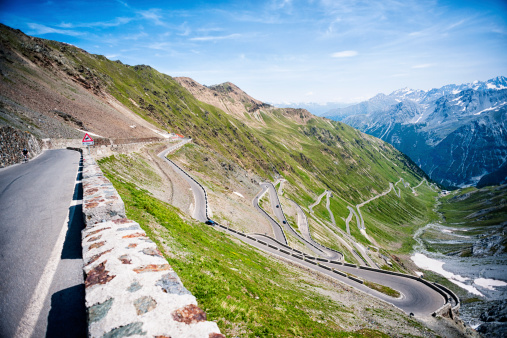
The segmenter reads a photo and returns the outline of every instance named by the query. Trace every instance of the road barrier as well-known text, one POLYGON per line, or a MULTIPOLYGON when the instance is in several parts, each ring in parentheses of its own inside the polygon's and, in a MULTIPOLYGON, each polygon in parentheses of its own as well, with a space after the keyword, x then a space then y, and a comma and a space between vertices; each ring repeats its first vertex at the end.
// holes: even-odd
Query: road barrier
POLYGON ((447 293, 451 296, 452 300, 454 300, 455 304, 457 304, 452 307, 452 310, 456 311, 459 310, 460 306, 460 300, 458 296, 451 290, 444 286, 438 283, 434 282, 433 284, 441 289, 447 293))
POLYGON ((357 268, 357 265, 348 263, 346 263, 344 261, 343 265, 345 266, 357 268))
MULTIPOLYGON (((421 278, 405 274, 384 270, 368 267, 362 265, 358 267, 357 265, 338 261, 327 261, 330 263, 342 265, 350 267, 363 269, 382 273, 389 274, 412 279, 417 280, 428 286, 442 295, 445 301, 443 308, 449 305, 451 297, 457 304, 453 309, 458 309, 460 305, 459 298, 450 290, 438 284, 435 285, 421 278)), ((206 206, 206 217, 208 214, 208 204, 206 191, 204 187, 185 171, 171 161, 176 166, 202 188, 205 194, 206 206)), ((316 257, 307 256, 303 257, 293 253, 292 256, 315 265, 319 264, 313 261, 316 257)), ((349 277, 350 279, 363 284, 362 280, 347 275, 333 268, 332 271, 340 275, 349 277)), ((275 239, 271 238, 270 239, 283 246, 290 249, 295 252, 303 254, 301 251, 291 248, 285 244, 281 243, 275 239)), ((281 226, 268 214, 259 206, 260 209, 281 228, 281 226)), ((257 240, 260 243, 264 245, 268 245, 265 241, 257 240)), ((228 230, 238 234, 235 230, 228 228, 228 230)), ((282 228, 282 230, 286 242, 287 240, 282 228)), ((327 249, 341 253, 333 249, 325 248, 327 249)), ((278 204, 281 206, 277 195, 278 204)), ((434 314, 442 310, 440 309, 434 313, 434 314)), ((258 235, 267 237, 267 236, 259 234, 258 235)), ((314 245, 305 240, 309 244, 314 245)), ((271 182, 272 187, 275 188, 271 182)), ((364 260, 364 259, 360 256, 364 260)))
POLYGON ((263 234, 254 233, 254 235, 259 236, 261 236, 269 239, 275 242, 279 245, 285 248, 290 250, 294 250, 295 252, 295 249, 293 249, 289 246, 285 244, 282 243, 276 239, 269 236, 267 236, 263 234))
POLYGON ((346 276, 348 275, 338 270, 332 269, 333 272, 344 277, 348 277, 346 276))
POLYGON ((283 230, 283 229, 279 223, 275 220, 258 204, 258 208, 263 212, 266 217, 267 217, 279 227, 282 234, 284 238, 286 244, 288 243, 287 239, 283 230))
POLYGON ((453 310, 459 309, 460 302, 458 297, 450 290, 444 287, 439 284, 429 282, 422 278, 402 273, 385 270, 372 268, 370 267, 361 266, 358 268, 373 271, 385 274, 393 275, 410 279, 416 280, 426 285, 440 294, 444 298, 445 302, 444 307, 450 302, 450 298, 454 299, 457 304, 453 310))
POLYGON ((352 280, 357 282, 361 284, 364 284, 364 281, 360 279, 353 276, 348 275, 347 277, 352 280))
POLYGON ((124 204, 117 192, 90 155, 85 155, 83 162, 83 212, 86 226, 82 233, 82 240, 85 281, 85 304, 88 315, 88 336, 93 337, 135 335, 174 337, 201 336, 225 337, 220 332, 215 322, 206 321, 206 314, 198 307, 195 297, 184 287, 179 278, 162 254, 137 223, 126 218, 124 204))
MULTIPOLYGON (((275 193, 277 200, 279 206, 285 221, 287 222, 287 225, 297 237, 305 243, 309 244, 309 245, 325 254, 325 252, 324 252, 322 248, 333 251, 337 252, 339 254, 343 257, 343 254, 335 250, 331 249, 328 248, 314 241, 312 237, 310 232, 308 232, 314 243, 313 243, 309 241, 304 238, 293 229, 292 228, 288 223, 285 216, 284 212, 277 193, 275 188, 272 182, 269 182, 275 192, 275 193), (318 246, 323 247, 321 248, 318 246)), ((293 203, 297 204, 295 202, 291 200, 293 203)))
POLYGON ((329 267, 325 265, 323 265, 319 263, 318 266, 324 268, 324 269, 332 271, 332 268, 329 267))

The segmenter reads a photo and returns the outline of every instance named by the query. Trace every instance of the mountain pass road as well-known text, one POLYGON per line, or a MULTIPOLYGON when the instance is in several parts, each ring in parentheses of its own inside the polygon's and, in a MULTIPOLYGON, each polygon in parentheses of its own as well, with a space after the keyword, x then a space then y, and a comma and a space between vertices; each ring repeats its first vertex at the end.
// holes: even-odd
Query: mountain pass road
POLYGON ((77 337, 86 335, 86 315, 85 311, 80 232, 82 228, 82 213, 77 209, 76 197, 79 192, 76 183, 81 156, 79 152, 68 150, 49 150, 26 163, 0 169, 0 281, 0 337, 54 336, 71 335, 77 337), (78 301, 69 308, 66 303, 71 299, 78 301), (71 216, 77 222, 67 222, 71 216), (75 328, 70 330, 69 325, 75 328))

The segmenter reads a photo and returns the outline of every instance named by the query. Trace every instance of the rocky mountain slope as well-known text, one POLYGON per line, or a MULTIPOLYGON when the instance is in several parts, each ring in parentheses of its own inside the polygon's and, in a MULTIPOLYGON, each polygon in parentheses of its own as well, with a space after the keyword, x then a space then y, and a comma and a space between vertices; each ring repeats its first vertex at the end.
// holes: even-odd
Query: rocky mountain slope
POLYGON ((334 120, 339 120, 386 141, 411 157, 432 179, 446 186, 464 186, 477 184, 483 176, 488 175, 490 184, 497 184, 506 181, 505 169, 501 169, 507 158, 507 77, 498 77, 484 82, 477 81, 472 83, 459 85, 449 85, 428 91, 405 89, 398 90, 388 95, 380 94, 365 102, 349 107, 328 112, 325 116, 334 120))
MULTIPOLYGON (((252 199, 260 191, 260 181, 279 182, 277 187, 284 190, 279 203, 285 207, 297 203, 308 215, 308 226, 315 241, 344 253, 347 262, 361 263, 350 243, 359 242, 380 266, 388 255, 393 263, 385 269, 410 273, 410 268, 401 258, 411 250, 413 232, 432 218, 432 210, 436 193, 422 170, 406 156, 384 141, 363 133, 345 124, 314 116, 302 109, 277 109, 254 99, 230 83, 208 87, 203 86, 190 79, 175 79, 148 66, 129 66, 63 43, 30 37, 8 27, 0 26, 0 102, 1 122, 28 131, 39 137, 79 138, 84 130, 108 138, 153 138, 169 131, 191 136, 193 141, 170 157, 206 187, 212 218, 234 229, 246 232, 270 233, 271 225, 253 208, 252 199), (311 214, 309 208, 325 190, 332 192, 326 201, 314 206, 311 214), (350 211, 354 206, 358 211, 354 216, 350 211)), ((220 321, 231 335, 279 335, 280 328, 294 328, 293 336, 313 336, 321 327, 338 333, 347 330, 361 333, 363 328, 383 330, 387 333, 422 335, 425 329, 418 326, 416 332, 405 329, 419 325, 406 315, 402 329, 390 309, 383 309, 370 326, 372 302, 359 292, 345 307, 328 284, 323 288, 323 280, 297 277, 298 271, 286 272, 273 263, 274 258, 261 259, 265 254, 231 240, 221 233, 189 219, 193 200, 184 182, 180 182, 154 158, 156 151, 150 148, 141 152, 104 159, 102 164, 111 176, 131 212, 129 216, 151 229, 150 236, 172 260, 185 284, 200 301, 206 302, 211 317, 220 321), (268 306, 271 311, 281 311, 273 331, 259 331, 273 324, 272 316, 259 316, 268 306), (324 295, 325 300, 297 303, 308 295, 308 288, 324 295), (335 316, 336 312, 323 309, 322 304, 342 307, 352 315, 335 316), (250 307, 235 312, 247 300, 262 304, 262 311, 252 311, 250 307), (259 286, 257 275, 267 276, 266 288, 259 286), (296 317, 284 312, 296 310, 296 317), (290 299, 283 290, 290 290, 290 299), (178 209, 160 200, 176 205, 178 209)), ((296 216, 287 215, 290 226, 300 232, 296 216)), ((297 248, 302 247, 295 236, 288 240, 297 248)))
MULTIPOLYGON (((279 109, 255 100, 231 83, 205 87, 188 78, 175 79, 148 66, 129 66, 63 43, 26 36, 21 32, 1 25, 1 111, 7 124, 14 124, 43 138, 56 137, 79 138, 83 130, 108 138, 151 138, 170 131, 192 137, 194 144, 180 151, 175 159, 194 172, 210 189, 210 195, 220 207, 215 216, 244 230, 269 231, 270 227, 264 220, 250 226, 247 219, 256 219, 256 212, 249 202, 257 192, 259 182, 286 179, 286 196, 307 209, 325 189, 336 193, 330 200, 331 209, 335 211, 336 225, 346 231, 346 222, 355 222, 347 207, 361 203, 385 191, 390 185, 403 179, 404 187, 412 195, 407 185, 417 186, 426 176, 410 159, 385 142, 360 132, 342 123, 314 116, 305 110, 291 108, 279 109), (237 205, 230 195, 234 190, 247 197, 237 205)), ((413 228, 429 219, 431 200, 407 196, 400 202, 385 203, 363 211, 368 214, 373 240, 387 248, 400 247, 399 226, 404 225, 403 238, 407 241, 402 247, 407 250, 413 228), (385 219, 380 210, 393 209, 394 218, 385 219)), ((312 226, 320 232, 319 240, 327 245, 339 248, 334 239, 332 227, 323 212, 312 226)), ((367 245, 371 239, 354 227, 351 234, 367 245)))

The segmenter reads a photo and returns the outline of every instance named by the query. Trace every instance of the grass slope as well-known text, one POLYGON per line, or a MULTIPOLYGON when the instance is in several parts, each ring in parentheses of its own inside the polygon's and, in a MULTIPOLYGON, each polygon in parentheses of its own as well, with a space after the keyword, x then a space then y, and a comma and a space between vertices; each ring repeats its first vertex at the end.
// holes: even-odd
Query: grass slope
POLYGON ((216 320, 222 332, 229 336, 254 337, 386 337, 394 333, 406 335, 422 335, 425 329, 412 319, 384 304, 346 287, 326 282, 314 274, 276 259, 206 225, 188 219, 177 209, 152 197, 148 191, 138 188, 137 184, 142 184, 154 174, 149 165, 132 154, 128 158, 124 156, 110 157, 100 160, 99 165, 120 194, 125 204, 128 217, 138 222, 164 254, 171 265, 208 315, 208 320, 216 320), (136 163, 136 171, 128 177, 128 167, 136 163))

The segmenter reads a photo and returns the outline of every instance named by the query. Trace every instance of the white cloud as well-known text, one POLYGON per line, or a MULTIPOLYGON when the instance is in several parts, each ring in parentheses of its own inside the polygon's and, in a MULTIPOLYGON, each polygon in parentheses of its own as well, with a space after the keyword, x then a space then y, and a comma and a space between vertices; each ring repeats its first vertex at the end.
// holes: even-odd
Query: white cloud
POLYGON ((420 65, 415 65, 410 68, 414 69, 419 69, 432 67, 435 64, 418 64, 420 65))
POLYGON ((105 28, 114 27, 126 24, 132 21, 133 19, 134 18, 122 17, 118 17, 114 19, 114 20, 102 22, 77 23, 71 23, 63 22, 57 27, 64 28, 80 28, 82 27, 87 28, 100 27, 105 28))
POLYGON ((336 52, 331 55, 333 58, 337 58, 352 57, 358 55, 358 52, 353 50, 348 50, 346 51, 336 52))
POLYGON ((76 36, 83 35, 83 33, 70 30, 62 29, 58 29, 47 26, 41 24, 33 23, 28 23, 28 25, 31 29, 35 30, 35 32, 30 34, 52 34, 50 33, 59 34, 72 36, 76 36))
POLYGON ((222 40, 239 38, 242 35, 240 34, 229 34, 231 35, 219 36, 210 36, 196 37, 189 39, 192 41, 217 41, 222 40))
POLYGON ((150 9, 148 10, 142 11, 138 11, 138 15, 139 14, 145 19, 149 20, 155 24, 156 25, 165 26, 166 24, 162 20, 163 17, 159 14, 159 9, 150 9))

